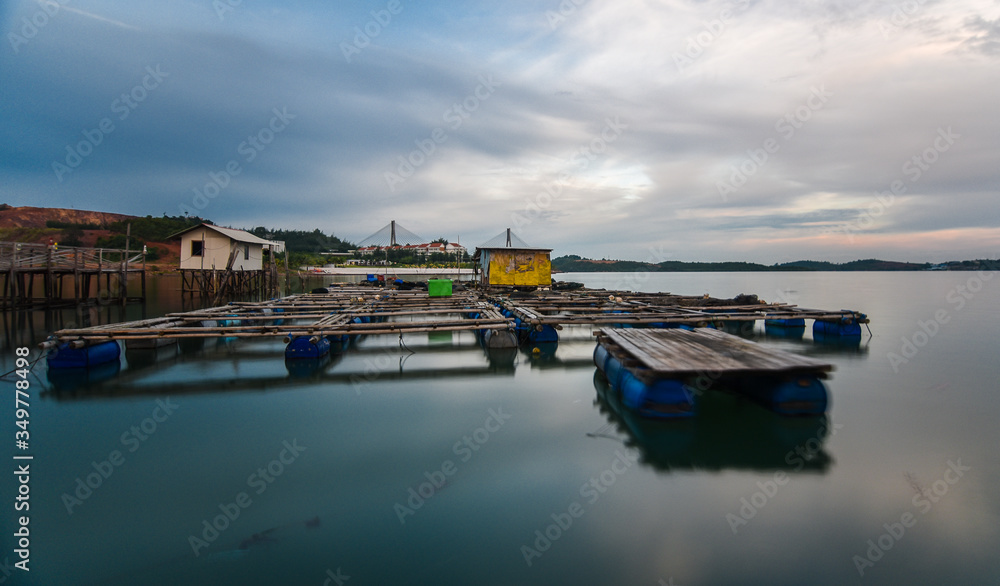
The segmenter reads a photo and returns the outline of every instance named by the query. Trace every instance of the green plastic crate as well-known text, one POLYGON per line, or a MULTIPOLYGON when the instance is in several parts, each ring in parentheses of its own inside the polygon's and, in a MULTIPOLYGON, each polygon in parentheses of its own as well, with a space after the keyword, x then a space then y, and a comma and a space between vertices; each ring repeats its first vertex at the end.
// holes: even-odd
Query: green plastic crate
POLYGON ((448 297, 452 296, 452 281, 449 279, 428 279, 428 293, 430 297, 448 297))

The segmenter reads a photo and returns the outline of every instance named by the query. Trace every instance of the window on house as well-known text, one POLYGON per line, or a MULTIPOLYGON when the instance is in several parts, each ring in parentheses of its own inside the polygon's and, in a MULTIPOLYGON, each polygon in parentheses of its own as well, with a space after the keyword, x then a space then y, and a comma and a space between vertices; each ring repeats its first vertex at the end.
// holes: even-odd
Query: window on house
POLYGON ((250 249, 249 244, 245 244, 244 247, 244 256, 245 260, 249 260, 250 256, 249 251, 250 253, 250 249))
POLYGON ((199 257, 203 256, 203 241, 197 240, 193 240, 191 243, 191 257, 199 257))

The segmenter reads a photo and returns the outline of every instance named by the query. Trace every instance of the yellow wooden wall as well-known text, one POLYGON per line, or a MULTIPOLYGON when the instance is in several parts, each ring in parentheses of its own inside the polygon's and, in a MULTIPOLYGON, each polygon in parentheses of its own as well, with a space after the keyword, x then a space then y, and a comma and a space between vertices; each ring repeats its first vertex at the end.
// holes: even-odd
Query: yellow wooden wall
POLYGON ((489 254, 488 277, 490 286, 542 286, 546 287, 551 285, 551 264, 548 252, 490 250, 489 254))

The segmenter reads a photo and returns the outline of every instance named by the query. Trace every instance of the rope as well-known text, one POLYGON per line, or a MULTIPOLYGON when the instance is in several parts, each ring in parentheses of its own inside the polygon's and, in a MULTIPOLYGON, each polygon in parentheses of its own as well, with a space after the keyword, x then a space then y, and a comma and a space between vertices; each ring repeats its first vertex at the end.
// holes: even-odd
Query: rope
POLYGON ((401 331, 399 334, 399 345, 401 348, 405 348, 410 354, 410 355, 415 354, 417 353, 411 349, 407 346, 403 340, 403 336, 401 331))
MULTIPOLYGON (((28 372, 30 373, 39 360, 45 356, 45 352, 40 352, 38 357, 28 365, 28 372)), ((16 368, 2 375, 0 375, 0 379, 3 379, 21 369, 16 368)))

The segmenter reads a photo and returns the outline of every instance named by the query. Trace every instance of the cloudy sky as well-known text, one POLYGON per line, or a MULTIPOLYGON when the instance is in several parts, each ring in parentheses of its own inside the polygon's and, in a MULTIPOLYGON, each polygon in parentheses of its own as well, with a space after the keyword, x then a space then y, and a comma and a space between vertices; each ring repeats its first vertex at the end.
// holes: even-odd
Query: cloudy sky
POLYGON ((570 0, 448 1, 196 0, 161 2, 4 0, 0 5, 0 199, 6 203, 158 215, 197 213, 221 225, 315 228, 358 242, 393 219, 419 235, 477 245, 511 226, 526 242, 565 254, 641 260, 742 260, 769 263, 806 259, 841 261, 873 257, 915 261, 1000 257, 1000 1, 736 0, 570 0))

